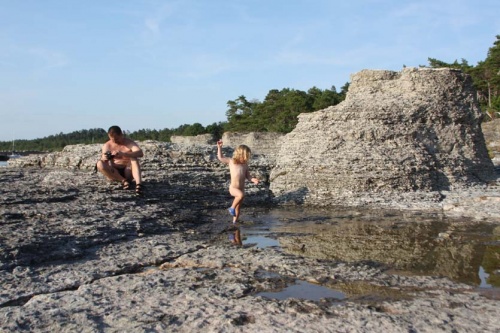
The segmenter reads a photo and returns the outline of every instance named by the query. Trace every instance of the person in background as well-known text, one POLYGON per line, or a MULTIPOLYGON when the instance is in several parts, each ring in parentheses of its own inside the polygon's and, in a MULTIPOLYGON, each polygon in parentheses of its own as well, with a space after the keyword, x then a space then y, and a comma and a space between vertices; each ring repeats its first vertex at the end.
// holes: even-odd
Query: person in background
POLYGON ((223 143, 220 139, 217 143, 218 152, 217 157, 222 162, 229 165, 231 182, 230 183, 229 192, 234 198, 232 205, 228 210, 233 217, 233 223, 237 223, 240 215, 240 208, 245 196, 245 180, 248 180, 257 185, 260 181, 256 178, 251 176, 248 167, 248 162, 251 156, 251 151, 249 147, 245 145, 239 145, 234 152, 233 157, 231 158, 224 157, 222 153, 222 147, 223 143))
POLYGON ((124 190, 129 190, 133 179, 135 182, 135 192, 139 195, 143 193, 142 185, 141 170, 139 160, 144 154, 140 147, 132 140, 123 136, 120 126, 111 126, 108 131, 109 140, 102 146, 102 151, 101 158, 97 163, 97 169, 108 179, 112 181, 120 181, 124 190))

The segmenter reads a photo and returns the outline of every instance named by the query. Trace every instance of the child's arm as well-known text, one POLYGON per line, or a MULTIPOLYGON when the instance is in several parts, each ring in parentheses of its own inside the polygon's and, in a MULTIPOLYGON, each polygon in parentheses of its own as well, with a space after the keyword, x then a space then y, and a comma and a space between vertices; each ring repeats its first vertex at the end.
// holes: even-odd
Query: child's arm
POLYGON ((251 176, 249 171, 247 168, 246 176, 247 180, 251 181, 252 182, 256 185, 259 183, 259 179, 251 176))
POLYGON ((217 156, 218 160, 226 164, 229 164, 230 160, 230 158, 227 158, 223 156, 222 151, 222 144, 223 144, 222 140, 219 140, 217 143, 217 150, 218 148, 217 156))

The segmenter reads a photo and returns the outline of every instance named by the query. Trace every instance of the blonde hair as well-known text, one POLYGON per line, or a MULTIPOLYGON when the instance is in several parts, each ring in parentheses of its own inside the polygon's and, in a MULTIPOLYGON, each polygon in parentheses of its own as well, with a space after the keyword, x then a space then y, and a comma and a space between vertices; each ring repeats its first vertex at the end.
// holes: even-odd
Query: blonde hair
POLYGON ((244 145, 239 145, 235 150, 232 158, 234 163, 240 164, 247 163, 251 156, 251 150, 248 146, 244 145))

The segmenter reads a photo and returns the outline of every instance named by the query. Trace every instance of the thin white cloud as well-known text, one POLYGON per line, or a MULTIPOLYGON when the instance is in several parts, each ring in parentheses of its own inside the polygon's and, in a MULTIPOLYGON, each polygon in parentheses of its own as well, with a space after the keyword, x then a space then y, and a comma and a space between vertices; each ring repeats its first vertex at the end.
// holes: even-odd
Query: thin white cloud
POLYGON ((67 56, 63 53, 42 48, 32 48, 28 50, 29 55, 30 54, 41 60, 43 64, 40 70, 49 70, 57 68, 61 68, 66 66, 69 64, 69 60, 67 56))
POLYGON ((250 14, 250 8, 246 5, 244 4, 231 2, 229 5, 233 10, 237 16, 239 21, 248 24, 257 24, 261 23, 261 20, 255 17, 250 14))
POLYGON ((467 6, 477 6, 477 4, 467 3, 460 1, 438 2, 440 1, 424 2, 403 4, 390 12, 389 17, 396 19, 415 21, 415 24, 419 24, 422 29, 428 29, 433 26, 448 27, 455 29, 462 29, 477 23, 481 18, 474 15, 475 11, 473 11, 467 6))
POLYGON ((29 72, 38 74, 66 67, 70 62, 68 56, 64 53, 40 47, 29 47, 17 45, 11 45, 8 49, 4 49, 0 61, 0 66, 9 71, 18 71, 18 73, 29 72))
POLYGON ((154 35, 158 35, 160 32, 160 21, 157 19, 150 18, 146 18, 144 24, 148 31, 154 34, 154 35))
POLYGON ((219 57, 214 55, 208 54, 202 54, 196 56, 192 61, 192 66, 189 71, 183 73, 180 75, 193 79, 197 79, 214 76, 219 74, 230 70, 234 68, 234 65, 227 58, 219 57))
POLYGON ((151 13, 144 18, 144 25, 147 33, 155 37, 160 37, 162 32, 162 26, 166 20, 174 15, 178 11, 178 7, 183 3, 179 1, 171 1, 173 2, 165 3, 158 7, 153 9, 152 13, 151 13))
POLYGON ((346 63, 339 57, 334 55, 337 52, 332 52, 331 55, 321 55, 321 53, 327 53, 325 52, 307 52, 299 50, 293 51, 282 51, 275 55, 274 59, 276 63, 283 65, 291 64, 294 65, 305 65, 303 64, 312 65, 342 65, 346 63))

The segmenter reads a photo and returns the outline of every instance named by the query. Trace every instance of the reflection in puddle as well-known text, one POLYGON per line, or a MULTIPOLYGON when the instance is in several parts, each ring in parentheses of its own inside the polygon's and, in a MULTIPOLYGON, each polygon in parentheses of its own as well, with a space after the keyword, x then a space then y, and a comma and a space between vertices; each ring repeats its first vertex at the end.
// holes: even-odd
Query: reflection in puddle
POLYGON ((443 276, 455 281, 483 288, 500 288, 500 226, 483 222, 475 222, 446 218, 439 214, 402 211, 367 211, 351 209, 325 210, 308 210, 304 208, 287 207, 258 213, 254 216, 253 225, 241 227, 241 236, 245 244, 255 244, 259 247, 279 247, 285 252, 313 258, 349 262, 371 261, 381 263, 394 270, 420 275, 443 276))
POLYGON ((241 234, 240 228, 235 228, 228 231, 228 238, 231 243, 235 245, 242 245, 241 234))
POLYGON ((334 286, 336 289, 341 291, 352 301, 362 302, 366 303, 388 301, 405 300, 412 299, 411 290, 406 290, 396 289, 389 287, 370 284, 368 281, 352 281, 350 282, 336 282, 334 286))
POLYGON ((492 288, 492 285, 487 282, 489 277, 489 274, 485 272, 483 267, 481 266, 479 269, 479 275, 481 282, 479 287, 482 288, 492 288))
POLYGON ((331 298, 339 300, 345 299, 345 295, 341 292, 317 285, 312 284, 304 281, 296 280, 295 283, 278 292, 261 292, 255 295, 260 296, 267 298, 273 299, 284 300, 290 298, 304 299, 308 300, 317 301, 327 298, 331 298))

